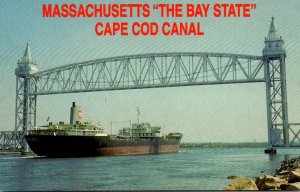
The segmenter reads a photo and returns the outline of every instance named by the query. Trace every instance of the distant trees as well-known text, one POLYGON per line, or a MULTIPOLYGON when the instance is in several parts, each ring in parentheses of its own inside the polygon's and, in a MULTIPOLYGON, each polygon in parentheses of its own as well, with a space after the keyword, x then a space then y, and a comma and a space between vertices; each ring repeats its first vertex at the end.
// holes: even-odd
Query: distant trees
POLYGON ((192 149, 203 148, 262 148, 267 147, 267 142, 254 142, 236 143, 224 143, 220 142, 216 143, 209 142, 205 143, 186 143, 184 142, 180 144, 180 148, 188 148, 192 149))

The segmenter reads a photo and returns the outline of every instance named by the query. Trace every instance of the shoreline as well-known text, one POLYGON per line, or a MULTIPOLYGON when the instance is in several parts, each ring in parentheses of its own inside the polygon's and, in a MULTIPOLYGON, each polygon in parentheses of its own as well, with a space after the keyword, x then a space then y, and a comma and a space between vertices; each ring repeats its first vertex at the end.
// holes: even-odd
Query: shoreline
POLYGON ((274 175, 270 175, 266 174, 255 177, 255 180, 251 178, 242 176, 229 176, 228 178, 230 182, 227 186, 224 187, 224 190, 300 190, 300 156, 286 160, 282 160, 280 168, 276 169, 274 175))

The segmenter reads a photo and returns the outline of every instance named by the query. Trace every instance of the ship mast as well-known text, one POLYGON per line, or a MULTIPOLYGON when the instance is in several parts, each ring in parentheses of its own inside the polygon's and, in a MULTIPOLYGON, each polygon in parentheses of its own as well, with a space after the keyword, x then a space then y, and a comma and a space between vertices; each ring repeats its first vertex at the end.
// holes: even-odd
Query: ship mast
POLYGON ((139 120, 140 112, 139 107, 137 107, 137 122, 139 125, 139 120))

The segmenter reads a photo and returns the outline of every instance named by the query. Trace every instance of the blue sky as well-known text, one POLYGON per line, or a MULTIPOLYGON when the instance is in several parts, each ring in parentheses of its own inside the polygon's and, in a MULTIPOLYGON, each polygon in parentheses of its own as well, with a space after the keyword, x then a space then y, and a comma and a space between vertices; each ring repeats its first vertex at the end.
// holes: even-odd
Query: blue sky
MULTIPOLYGON (((205 35, 201 37, 166 37, 162 36, 148 37, 119 37, 99 37, 95 35, 94 28, 95 23, 99 21, 107 22, 116 20, 99 18, 81 19, 42 18, 42 3, 54 3, 62 1, 24 1, 11 0, 0 2, 0 102, 1 110, 0 114, 1 130, 14 130, 15 100, 15 79, 14 70, 17 66, 17 62, 23 55, 27 42, 30 43, 33 57, 37 62, 40 71, 54 67, 87 60, 116 56, 158 52, 215 52, 254 55, 261 55, 264 44, 264 39, 267 35, 272 15, 275 17, 275 21, 280 34, 284 38, 287 54, 286 62, 289 117, 290 122, 300 122, 299 114, 300 110, 299 98, 300 94, 300 69, 299 65, 300 57, 300 32, 300 1, 268 0, 262 1, 236 0, 235 3, 257 3, 257 8, 251 12, 252 18, 215 18, 211 17, 190 19, 184 18, 161 18, 155 14, 146 19, 129 18, 116 21, 156 21, 160 23, 166 21, 200 21, 205 35)), ((265 90, 264 82, 253 84, 201 86, 158 89, 117 91, 105 92, 42 96, 38 96, 38 125, 44 124, 49 115, 52 121, 68 121, 71 102, 75 101, 83 107, 86 120, 101 121, 106 130, 110 132, 110 121, 136 121, 136 109, 139 105, 141 113, 141 120, 164 126, 162 132, 179 131, 184 134, 183 141, 203 142, 214 141, 238 142, 243 141, 267 141, 265 90)), ((145 1, 131 0, 130 3, 139 3, 143 2, 154 3, 198 3, 198 1, 145 1)), ((93 3, 118 3, 123 1, 85 1, 93 3)), ((232 2, 234 1, 200 1, 204 3, 212 3, 232 2)), ((116 124, 112 127, 115 133, 121 125, 116 124)), ((83 1, 71 1, 79 4, 83 1)))

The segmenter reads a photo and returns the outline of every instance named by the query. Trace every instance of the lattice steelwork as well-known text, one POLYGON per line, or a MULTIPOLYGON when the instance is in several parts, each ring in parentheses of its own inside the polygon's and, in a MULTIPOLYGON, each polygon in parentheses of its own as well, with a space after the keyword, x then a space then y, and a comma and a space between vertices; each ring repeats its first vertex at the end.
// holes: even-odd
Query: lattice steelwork
POLYGON ((28 43, 24 54, 20 61, 18 61, 18 66, 15 70, 16 80, 16 88, 15 123, 15 149, 19 149, 20 141, 24 152, 28 152, 28 145, 25 140, 24 136, 28 131, 29 129, 33 129, 36 125, 36 103, 37 95, 32 93, 36 93, 36 87, 32 80, 33 75, 37 72, 37 64, 33 62, 29 45, 28 43), (19 140, 17 138, 17 134, 20 130, 23 133, 19 140))
MULTIPOLYGON (((294 131, 289 127, 288 116, 287 98, 286 79, 286 69, 285 71, 286 64, 285 62, 286 54, 284 42, 281 36, 277 33, 274 20, 272 16, 272 21, 270 27, 268 35, 265 39, 265 46, 263 50, 263 54, 264 68, 266 83, 266 92, 267 112, 268 134, 268 138, 269 148, 271 151, 273 147, 289 147, 291 143, 290 142, 289 132, 290 130, 294 133, 294 131)), ((297 135, 294 134, 293 142, 295 141, 297 135)))
POLYGON ((269 147, 282 146, 289 146, 289 136, 287 111, 287 104, 286 93, 285 80, 282 76, 284 68, 282 67, 284 63, 284 55, 276 58, 272 57, 266 57, 265 62, 266 81, 267 101, 268 121, 269 131, 268 135, 269 135, 269 147), (273 58, 275 60, 269 60, 273 58))
POLYGON ((18 132, 12 131, 1 131, 0 134, 0 152, 9 151, 15 151, 21 149, 22 145, 22 139, 24 134, 23 131, 16 131, 18 132), (16 142, 17 144, 17 145, 15 144, 16 142))
POLYGON ((113 90, 163 87, 215 84, 234 83, 259 82, 264 82, 262 69, 263 63, 260 56, 254 56, 227 54, 205 53, 164 53, 162 54, 155 54, 137 55, 109 58, 77 63, 47 70, 35 74, 32 78, 37 90, 34 94, 38 95, 64 93, 83 92, 113 90))
POLYGON ((20 131, 24 133, 21 137, 20 139, 16 139, 15 142, 15 148, 17 148, 21 144, 18 142, 22 142, 21 146, 23 146, 25 151, 27 151, 27 145, 25 140, 26 139, 22 136, 27 133, 28 130, 33 129, 36 125, 36 102, 37 96, 33 94, 29 94, 35 92, 35 86, 32 82, 30 78, 25 78, 17 77, 16 81, 17 83, 16 88, 17 86, 16 95, 16 105, 15 136, 19 135, 16 133, 20 131))
POLYGON ((293 135, 293 137, 291 141, 290 142, 290 146, 299 146, 300 140, 300 136, 299 138, 300 132, 300 123, 289 123, 289 129, 290 131, 293 135))

